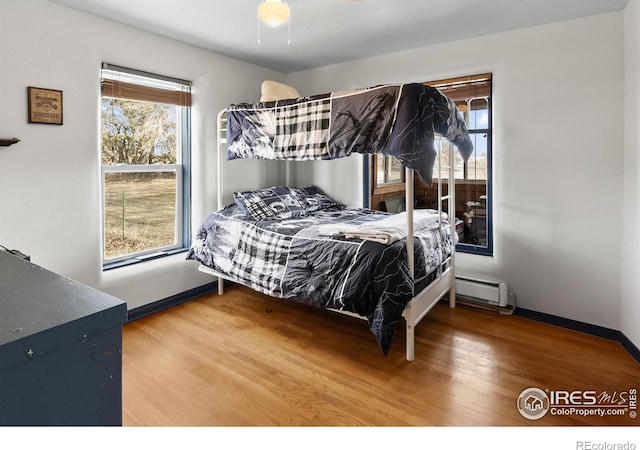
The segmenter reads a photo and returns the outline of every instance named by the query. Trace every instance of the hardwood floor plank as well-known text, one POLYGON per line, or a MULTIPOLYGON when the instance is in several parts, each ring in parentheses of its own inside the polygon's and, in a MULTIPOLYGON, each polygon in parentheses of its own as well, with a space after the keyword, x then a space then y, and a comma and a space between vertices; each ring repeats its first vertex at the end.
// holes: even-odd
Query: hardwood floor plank
POLYGON ((416 361, 406 362, 404 351, 404 326, 399 326, 391 352, 385 358, 364 321, 284 300, 270 298, 242 287, 232 285, 223 296, 212 294, 125 325, 123 333, 123 421, 125 426, 483 426, 640 425, 640 419, 628 417, 558 416, 547 413, 541 420, 529 420, 520 414, 515 404, 522 390, 531 387, 553 390, 592 390, 612 393, 640 389, 640 367, 618 343, 515 316, 502 316, 478 309, 437 305, 416 328, 416 361))

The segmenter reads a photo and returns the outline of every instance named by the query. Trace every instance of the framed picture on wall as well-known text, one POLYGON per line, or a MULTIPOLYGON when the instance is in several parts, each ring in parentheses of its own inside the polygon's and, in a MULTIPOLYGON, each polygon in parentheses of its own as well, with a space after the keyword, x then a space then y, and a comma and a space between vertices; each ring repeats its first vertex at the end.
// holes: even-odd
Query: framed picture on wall
POLYGON ((28 105, 28 123, 38 123, 59 125, 63 125, 63 94, 61 90, 56 90, 34 87, 27 87, 28 105))

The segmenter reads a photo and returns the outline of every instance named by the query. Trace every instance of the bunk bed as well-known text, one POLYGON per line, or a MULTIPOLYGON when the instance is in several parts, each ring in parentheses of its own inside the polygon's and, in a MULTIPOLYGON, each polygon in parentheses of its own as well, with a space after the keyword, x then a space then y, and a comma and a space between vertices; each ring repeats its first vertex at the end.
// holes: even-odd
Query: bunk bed
POLYGON ((453 152, 449 152, 449 166, 446 175, 439 163, 438 180, 449 179, 448 193, 443 191, 443 182, 438 183, 438 209, 413 211, 414 170, 427 185, 432 186, 434 161, 439 154, 434 147, 434 137, 439 134, 454 144, 464 159, 469 157, 473 148, 463 119, 453 102, 434 88, 416 83, 378 86, 365 89, 251 104, 234 104, 218 114, 218 209, 209 215, 200 227, 186 258, 200 262, 199 270, 217 277, 219 295, 224 293, 224 279, 240 284, 272 296, 290 299, 365 319, 385 355, 389 352, 397 323, 404 318, 406 329, 406 358, 410 361, 415 358, 414 327, 448 291, 451 306, 455 307, 455 217, 448 218, 447 212, 455 212, 453 152), (345 158, 353 153, 393 155, 405 166, 406 212, 393 214, 339 204, 316 186, 291 187, 289 161, 345 158), (225 205, 223 201, 223 160, 245 158, 287 160, 286 185, 234 193, 235 202, 225 205))

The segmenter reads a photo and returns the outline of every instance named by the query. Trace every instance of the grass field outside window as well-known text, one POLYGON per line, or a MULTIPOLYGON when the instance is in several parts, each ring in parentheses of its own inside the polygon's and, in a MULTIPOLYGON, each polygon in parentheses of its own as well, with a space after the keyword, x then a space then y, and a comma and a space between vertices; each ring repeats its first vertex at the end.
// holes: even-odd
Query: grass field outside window
POLYGON ((176 178, 175 173, 151 173, 147 174, 129 173, 106 173, 105 178, 105 258, 124 256, 147 250, 168 247, 176 244, 176 178))

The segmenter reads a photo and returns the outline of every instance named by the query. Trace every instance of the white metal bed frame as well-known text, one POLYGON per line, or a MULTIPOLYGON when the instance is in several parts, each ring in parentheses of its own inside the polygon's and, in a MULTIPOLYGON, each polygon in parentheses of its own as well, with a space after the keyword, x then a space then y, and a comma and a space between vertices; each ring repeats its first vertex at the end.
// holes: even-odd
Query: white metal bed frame
MULTIPOLYGON (((415 327, 442 298, 448 291, 450 307, 454 308, 456 303, 455 292, 455 245, 452 254, 442 261, 436 270, 435 279, 431 282, 408 303, 403 313, 406 325, 406 359, 412 362, 415 358, 415 327)), ((455 236, 455 194, 454 151, 450 150, 449 154, 448 169, 448 193, 443 195, 443 176, 442 164, 438 164, 439 169, 437 194, 439 218, 439 230, 443 228, 441 216, 443 202, 447 202, 447 210, 450 217, 449 225, 452 240, 455 236)), ((405 167, 405 198, 407 217, 407 235, 406 239, 408 264, 412 278, 414 276, 414 256, 413 225, 414 195, 414 170, 405 167)), ((222 168, 226 152, 222 150, 226 142, 226 109, 222 109, 217 115, 217 190, 218 210, 225 206, 223 202, 223 172, 222 168)), ((201 264, 197 270, 218 277, 218 295, 224 295, 224 279, 235 283, 236 280, 201 264)), ((286 185, 290 185, 291 179, 290 161, 286 161, 286 185)), ((334 309, 329 310, 363 319, 364 317, 351 312, 334 309)), ((440 162, 440 147, 437 157, 440 162)))

